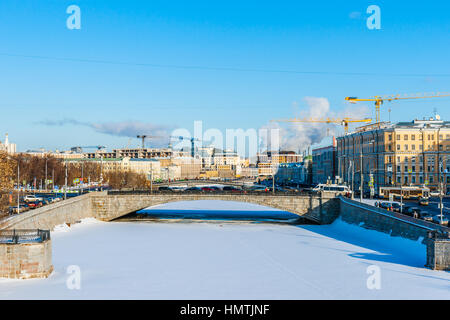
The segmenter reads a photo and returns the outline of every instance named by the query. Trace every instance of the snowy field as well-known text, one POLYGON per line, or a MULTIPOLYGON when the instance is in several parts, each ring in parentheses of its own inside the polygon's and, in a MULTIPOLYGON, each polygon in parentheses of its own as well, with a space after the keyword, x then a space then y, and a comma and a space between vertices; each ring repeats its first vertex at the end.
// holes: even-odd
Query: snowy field
MULTIPOLYGON (((0 299, 450 299, 450 273, 430 270, 423 267, 425 263, 425 247, 420 243, 349 225, 339 220, 328 226, 300 226, 253 223, 223 223, 219 222, 189 223, 148 223, 120 222, 108 223, 87 219, 83 223, 67 227, 60 227, 52 233, 54 273, 47 279, 19 280, 0 280, 0 299), (67 288, 67 268, 72 265, 80 266, 81 274, 81 286, 80 290, 67 288), (366 271, 372 264, 380 268, 380 289, 368 289, 367 280, 370 275, 366 271)), ((191 208, 205 208, 205 203, 191 202, 191 208)), ((241 211, 246 204, 238 204, 241 211)))

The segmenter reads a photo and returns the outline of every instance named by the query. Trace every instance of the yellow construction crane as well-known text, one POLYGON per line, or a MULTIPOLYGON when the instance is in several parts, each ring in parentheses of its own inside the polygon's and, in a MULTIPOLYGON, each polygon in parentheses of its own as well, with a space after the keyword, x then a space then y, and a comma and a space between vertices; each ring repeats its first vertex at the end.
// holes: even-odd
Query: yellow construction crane
POLYGON ((345 133, 349 133, 348 132, 349 123, 369 123, 373 120, 368 118, 364 119, 355 119, 344 117, 346 118, 304 118, 302 119, 298 118, 286 119, 272 120, 272 122, 292 122, 303 123, 301 122, 308 123, 324 123, 339 124, 343 126, 344 126, 345 133))
POLYGON ((380 106, 386 101, 390 102, 396 100, 419 99, 429 98, 442 97, 446 97, 450 96, 450 94, 433 93, 429 94, 424 94, 422 95, 418 94, 414 96, 403 95, 381 96, 375 96, 371 98, 362 99, 355 97, 347 97, 344 99, 352 103, 360 102, 371 101, 375 102, 376 116, 376 121, 377 123, 381 121, 380 106))

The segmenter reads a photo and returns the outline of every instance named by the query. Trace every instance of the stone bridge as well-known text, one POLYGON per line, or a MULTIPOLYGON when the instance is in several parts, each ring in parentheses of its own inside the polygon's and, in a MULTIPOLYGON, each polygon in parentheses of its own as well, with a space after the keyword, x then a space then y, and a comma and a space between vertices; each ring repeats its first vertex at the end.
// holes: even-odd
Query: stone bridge
POLYGON ((105 190, 104 192, 94 192, 32 210, 0 221, 0 229, 52 229, 57 225, 65 223, 72 224, 84 218, 91 217, 104 221, 110 221, 151 206, 172 202, 199 200, 216 200, 233 201, 250 203, 283 210, 320 224, 331 223, 339 214, 339 199, 332 195, 321 195, 272 194, 268 193, 254 194, 208 193, 148 193, 142 194, 130 192, 108 194, 105 190))

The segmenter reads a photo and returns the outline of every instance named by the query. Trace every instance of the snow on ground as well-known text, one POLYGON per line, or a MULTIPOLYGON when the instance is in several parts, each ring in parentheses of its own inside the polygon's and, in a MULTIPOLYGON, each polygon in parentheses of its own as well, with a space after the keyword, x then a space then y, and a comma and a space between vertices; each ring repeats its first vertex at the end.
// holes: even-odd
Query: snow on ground
MULTIPOLYGON (((54 273, 47 279, 19 280, 0 280, 0 299, 450 299, 450 273, 430 270, 423 267, 425 263, 425 247, 420 243, 349 225, 340 220, 328 226, 299 226, 250 223, 235 224, 219 223, 169 223, 101 222, 89 219, 69 228, 59 227, 52 235, 54 273), (66 271, 70 265, 78 265, 81 271, 81 290, 68 290, 66 283, 69 276, 66 271), (372 265, 379 266, 381 273, 381 290, 367 288, 367 268, 372 265)), ((241 203, 240 210, 247 206, 241 203)))

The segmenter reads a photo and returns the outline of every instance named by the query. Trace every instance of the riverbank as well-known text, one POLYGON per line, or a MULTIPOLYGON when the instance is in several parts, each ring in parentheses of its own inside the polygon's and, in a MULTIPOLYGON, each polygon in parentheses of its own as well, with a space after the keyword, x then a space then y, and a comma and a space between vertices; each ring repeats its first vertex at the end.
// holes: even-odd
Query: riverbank
POLYGON ((450 299, 448 288, 450 273, 433 271, 424 268, 425 254, 421 243, 399 238, 347 224, 339 220, 328 226, 300 226, 267 224, 173 223, 144 223, 128 222, 106 223, 88 219, 77 225, 59 227, 52 233, 54 273, 47 279, 18 281, 10 280, 0 280, 0 299, 404 299, 450 299), (72 290, 67 287, 67 267, 77 265, 81 272, 81 288, 72 290), (372 290, 367 288, 368 268, 372 265, 379 266, 381 288, 372 290))

